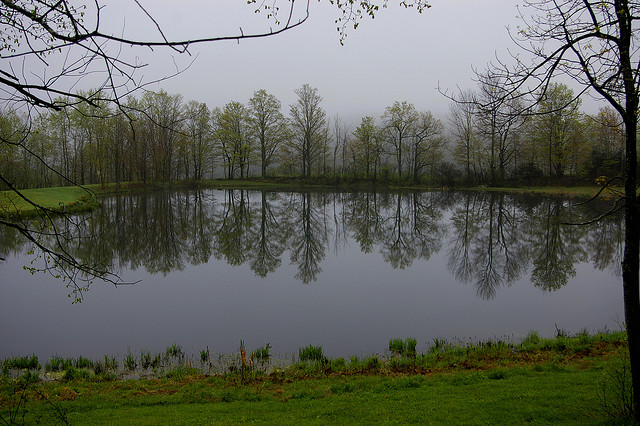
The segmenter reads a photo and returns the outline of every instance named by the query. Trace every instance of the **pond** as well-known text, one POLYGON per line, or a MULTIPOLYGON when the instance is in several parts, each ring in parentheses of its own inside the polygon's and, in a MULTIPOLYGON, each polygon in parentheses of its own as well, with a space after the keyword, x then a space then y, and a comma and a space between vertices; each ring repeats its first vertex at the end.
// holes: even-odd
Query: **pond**
POLYGON ((82 302, 73 304, 73 288, 48 273, 31 274, 22 267, 41 265, 42 258, 8 229, 0 230, 2 297, 0 301, 0 358, 35 353, 45 360, 54 355, 101 359, 103 355, 162 351, 175 342, 190 354, 208 347, 212 353, 236 353, 243 338, 249 351, 269 343, 275 354, 297 354, 299 346, 320 345, 329 357, 385 354, 389 338, 417 338, 419 351, 426 351, 436 338, 465 342, 489 339, 518 340, 534 329, 547 338, 562 330, 571 333, 620 328, 623 321, 621 270, 623 227, 621 217, 609 217, 590 226, 565 225, 597 217, 607 206, 553 197, 471 192, 283 192, 197 190, 116 196, 105 199, 102 208, 88 215, 73 217, 78 237, 67 250, 82 262, 103 263, 132 285, 115 286, 96 280, 84 294, 82 302))

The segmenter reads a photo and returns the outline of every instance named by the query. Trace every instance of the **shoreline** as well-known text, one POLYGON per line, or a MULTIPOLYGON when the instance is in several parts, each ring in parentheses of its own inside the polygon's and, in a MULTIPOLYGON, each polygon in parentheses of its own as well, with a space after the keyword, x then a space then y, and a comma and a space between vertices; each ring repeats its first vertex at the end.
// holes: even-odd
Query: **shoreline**
POLYGON ((321 346, 300 347, 298 355, 286 354, 275 357, 269 345, 245 352, 243 341, 239 351, 232 354, 210 354, 208 346, 197 354, 186 354, 180 344, 169 345, 164 352, 155 353, 145 350, 128 354, 119 360, 116 356, 106 355, 97 361, 82 356, 65 358, 55 355, 43 364, 37 355, 10 357, 0 361, 2 377, 15 379, 24 374, 36 375, 40 379, 47 381, 64 379, 65 375, 77 375, 83 379, 106 378, 110 380, 145 379, 158 379, 177 369, 184 369, 193 375, 218 376, 222 377, 243 369, 254 374, 269 375, 275 372, 286 373, 300 369, 304 364, 317 364, 322 367, 318 372, 323 374, 352 372, 383 373, 391 371, 399 372, 405 370, 415 373, 430 373, 472 368, 479 369, 494 367, 496 363, 521 365, 551 360, 557 355, 571 355, 576 359, 617 348, 626 345, 626 331, 603 331, 590 334, 585 330, 572 336, 559 329, 555 338, 543 338, 534 330, 518 342, 510 342, 499 339, 490 339, 473 343, 436 339, 423 351, 417 351, 415 339, 390 339, 388 349, 369 356, 356 356, 331 358, 324 355, 321 346))
POLYGON ((100 207, 100 198, 109 195, 184 189, 231 189, 281 192, 318 191, 332 191, 347 192, 370 191, 387 192, 466 191, 496 192, 530 194, 545 194, 551 196, 578 197, 593 197, 601 188, 597 186, 553 186, 497 187, 481 186, 441 187, 409 183, 405 184, 347 180, 327 179, 272 178, 239 180, 220 179, 195 182, 191 181, 163 183, 150 183, 130 182, 61 187, 56 187, 20 190, 22 194, 41 208, 37 208, 12 191, 0 191, 0 217, 17 220, 45 214, 80 213, 92 211, 100 207))

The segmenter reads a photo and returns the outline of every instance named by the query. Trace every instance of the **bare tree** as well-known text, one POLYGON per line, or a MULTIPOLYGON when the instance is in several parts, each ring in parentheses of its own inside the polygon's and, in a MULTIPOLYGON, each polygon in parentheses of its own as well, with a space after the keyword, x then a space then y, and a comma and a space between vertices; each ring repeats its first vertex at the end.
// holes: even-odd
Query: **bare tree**
POLYGON ((427 166, 433 167, 443 156, 442 149, 446 142, 445 138, 442 135, 444 131, 444 126, 441 121, 433 117, 432 113, 428 111, 419 113, 417 121, 409 142, 410 148, 411 170, 413 180, 417 182, 427 166))
POLYGON ((304 84, 301 88, 294 90, 298 97, 297 102, 290 106, 291 125, 294 136, 291 142, 294 151, 300 160, 301 172, 304 177, 310 177, 312 173, 312 168, 317 162, 323 158, 327 136, 326 121, 326 113, 320 105, 323 99, 317 92, 317 88, 313 88, 308 84, 304 84))
POLYGON ((185 178, 189 179, 200 180, 203 178, 207 160, 212 156, 213 150, 213 138, 210 119, 211 115, 209 110, 206 104, 195 101, 190 101, 187 105, 185 111, 187 138, 187 150, 188 158, 185 160, 187 165, 185 178))
POLYGON ((387 142, 390 146, 396 159, 398 178, 402 179, 402 173, 404 160, 403 159, 406 150, 405 141, 410 137, 419 118, 419 114, 413 104, 405 101, 401 102, 397 101, 392 106, 388 106, 381 118, 382 122, 382 126, 387 142))
POLYGON ((517 93, 510 93, 506 87, 504 78, 498 73, 489 70, 484 73, 476 73, 479 87, 479 93, 476 99, 476 105, 477 115, 480 132, 486 139, 488 155, 490 182, 495 184, 497 180, 505 180, 507 168, 513 158, 515 151, 513 133, 523 122, 523 115, 519 113, 522 109, 522 102, 517 93))
POLYGON ((625 166, 623 175, 618 178, 624 181, 624 195, 615 205, 612 210, 624 209, 625 225, 625 244, 623 264, 623 285, 626 327, 628 335, 632 377, 635 419, 640 421, 640 287, 639 277, 640 231, 640 200, 637 195, 638 182, 637 137, 640 89, 640 1, 620 0, 597 1, 591 0, 523 0, 526 7, 521 10, 534 12, 531 16, 520 15, 524 23, 512 38, 531 60, 516 56, 513 67, 503 62, 495 64, 493 71, 503 79, 507 94, 533 98, 532 109, 536 102, 548 89, 556 76, 569 77, 583 88, 575 97, 588 92, 608 102, 619 115, 625 130, 625 166))
MULTIPOLYGON (((135 73, 146 65, 137 59, 127 60, 121 56, 123 46, 149 48, 170 48, 176 52, 189 54, 189 48, 194 45, 229 40, 243 40, 276 36, 300 26, 308 19, 310 0, 285 2, 285 6, 281 7, 281 1, 248 0, 254 11, 264 13, 271 24, 267 30, 246 34, 240 26, 237 34, 225 35, 214 34, 199 38, 169 39, 159 24, 139 0, 133 0, 134 4, 156 30, 148 39, 137 39, 113 34, 104 28, 103 19, 105 5, 97 0, 93 2, 72 2, 68 0, 1 0, 0 5, 0 49, 3 53, 0 68, 0 95, 5 101, 25 103, 46 108, 61 109, 71 105, 87 102, 92 103, 98 95, 97 91, 86 95, 76 93, 73 89, 84 76, 100 74, 103 80, 99 88, 111 100, 116 102, 140 87, 154 82, 143 82, 135 73), (63 59, 57 62, 50 60, 53 56, 63 59), (59 63, 56 69, 49 68, 54 63, 59 63), (57 97, 67 97, 63 102, 57 97)), ((336 20, 342 24, 338 28, 342 40, 346 35, 345 29, 350 23, 356 28, 363 16, 372 16, 379 8, 378 2, 367 0, 330 0, 343 15, 336 20)), ((414 7, 420 12, 430 6, 423 0, 405 0, 400 3, 405 7, 414 7)))
POLYGON ((459 98, 459 102, 452 103, 450 107, 449 121, 452 127, 452 132, 455 139, 455 146, 453 150, 453 155, 457 162, 461 164, 465 169, 467 182, 471 182, 471 172, 472 164, 476 164, 476 146, 477 142, 476 127, 476 104, 475 93, 469 89, 465 91, 460 91, 459 98))
POLYGON ((613 108, 607 106, 599 109, 597 116, 591 117, 590 136, 593 142, 593 164, 595 177, 617 175, 621 174, 623 170, 625 141, 624 128, 621 122, 619 115, 613 108))
POLYGON ((344 173, 346 164, 346 149, 349 139, 350 129, 350 125, 345 123, 340 115, 336 114, 333 120, 333 132, 335 140, 335 143, 333 151, 333 168, 334 176, 337 175, 337 159, 339 152, 341 156, 341 175, 344 173))
POLYGON ((261 176, 266 178, 268 166, 273 162, 277 150, 280 145, 290 139, 290 132, 287 120, 281 112, 281 102, 273 95, 268 93, 263 89, 254 92, 253 96, 249 101, 249 124, 252 133, 258 144, 259 154, 260 158, 261 176))
POLYGON ((350 144, 354 159, 354 163, 358 166, 355 170, 364 170, 366 178, 370 179, 372 168, 373 170, 373 179, 377 180, 378 169, 383 151, 382 140, 380 133, 380 129, 376 126, 374 117, 367 116, 362 118, 361 123, 353 133, 354 138, 350 144))
POLYGON ((534 117, 530 135, 531 140, 538 145, 541 155, 545 157, 549 176, 554 175, 558 178, 562 178, 570 167, 572 158, 574 164, 584 163, 584 156, 578 155, 586 150, 581 130, 582 123, 580 110, 581 100, 575 98, 572 91, 564 84, 554 83, 546 91, 545 96, 541 97, 537 110, 538 114, 534 117))

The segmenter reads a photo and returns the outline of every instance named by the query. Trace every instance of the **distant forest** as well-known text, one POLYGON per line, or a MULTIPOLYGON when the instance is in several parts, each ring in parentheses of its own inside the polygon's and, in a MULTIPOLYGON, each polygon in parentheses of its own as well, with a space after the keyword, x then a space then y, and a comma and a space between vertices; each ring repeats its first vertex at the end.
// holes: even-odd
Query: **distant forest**
MULTIPOLYGON (((232 179, 281 176, 291 176, 409 182, 443 185, 554 182, 593 182, 622 174, 624 158, 624 129, 616 112, 605 106, 594 116, 581 112, 581 102, 565 84, 554 83, 525 116, 517 112, 525 110, 518 100, 501 95, 499 82, 484 81, 477 89, 460 92, 444 120, 437 119, 428 111, 418 111, 412 103, 396 102, 384 109, 379 117, 363 117, 357 127, 346 124, 339 116, 329 118, 322 106, 322 96, 307 83, 296 90, 297 100, 285 110, 278 98, 264 90, 257 90, 246 104, 234 101, 214 109, 195 101, 184 102, 182 95, 158 91, 130 97, 117 108, 108 100, 77 104, 73 109, 51 110, 32 116, 10 109, 0 110, 0 131, 3 139, 13 143, 0 144, 0 173, 13 188, 27 188, 130 181, 146 182, 196 181, 221 177, 232 179)), ((98 99, 92 92, 87 97, 98 99)))

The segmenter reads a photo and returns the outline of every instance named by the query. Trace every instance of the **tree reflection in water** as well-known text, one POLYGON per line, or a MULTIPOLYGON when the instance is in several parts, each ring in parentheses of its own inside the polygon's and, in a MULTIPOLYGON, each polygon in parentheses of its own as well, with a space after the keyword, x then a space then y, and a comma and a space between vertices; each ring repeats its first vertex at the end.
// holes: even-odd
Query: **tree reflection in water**
POLYGON ((497 193, 486 194, 478 193, 468 193, 453 211, 452 222, 454 229, 449 252, 448 268, 458 280, 467 283, 473 282, 479 297, 490 299, 494 297, 498 288, 513 283, 531 270, 531 283, 547 291, 556 290, 565 285, 570 277, 575 275, 575 264, 586 260, 584 256, 587 241, 584 237, 595 230, 591 228, 563 225, 562 221, 580 221, 589 217, 589 211, 565 208, 563 199, 530 196, 526 197, 497 193))
MULTIPOLYGON (((570 226, 562 223, 585 221, 597 216, 606 208, 601 202, 572 206, 571 202, 560 198, 493 193, 465 192, 359 192, 355 193, 293 192, 281 193, 238 190, 205 190, 149 193, 138 195, 116 196, 105 199, 102 208, 86 216, 75 244, 67 249, 83 262, 109 265, 115 270, 143 268, 151 274, 183 270, 187 266, 207 263, 212 257, 234 265, 247 264, 257 276, 264 277, 277 270, 288 255, 289 263, 298 267, 294 278, 306 284, 315 281, 322 270, 322 263, 332 242, 336 254, 353 239, 364 253, 377 253, 394 268, 408 268, 418 260, 427 262, 433 255, 445 249, 448 270, 458 281, 474 286, 478 297, 492 299, 499 289, 527 276, 534 285, 546 291, 554 291, 564 286, 576 273, 576 263, 589 262, 599 269, 609 269, 619 275, 623 243, 621 219, 611 216, 589 226, 570 226)), ((0 232, 0 257, 27 250, 16 235, 6 228, 0 232)))

